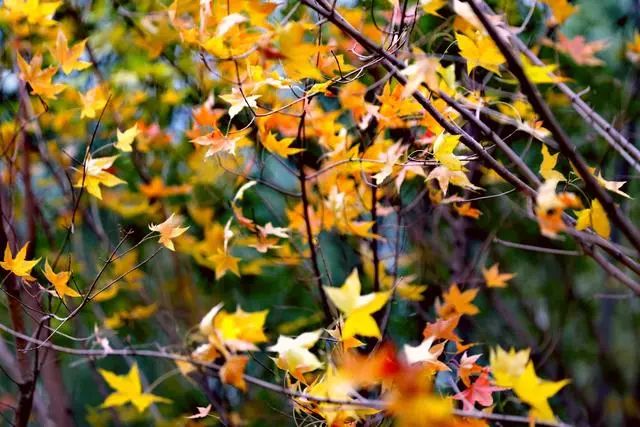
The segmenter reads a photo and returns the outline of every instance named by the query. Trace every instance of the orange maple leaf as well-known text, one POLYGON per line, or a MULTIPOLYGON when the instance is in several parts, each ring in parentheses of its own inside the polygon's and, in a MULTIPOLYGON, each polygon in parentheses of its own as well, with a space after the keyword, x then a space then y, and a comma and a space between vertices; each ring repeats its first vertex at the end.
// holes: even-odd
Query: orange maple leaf
POLYGON ((457 315, 474 315, 478 313, 479 309, 472 302, 480 289, 470 289, 461 293, 458 285, 454 283, 443 295, 444 304, 437 300, 436 306, 436 310, 439 316, 445 319, 457 315))
POLYGON ((490 287, 494 287, 503 288, 507 286, 507 282, 515 276, 515 274, 509 273, 499 273, 499 263, 495 263, 488 269, 483 268, 482 273, 487 286, 490 287))

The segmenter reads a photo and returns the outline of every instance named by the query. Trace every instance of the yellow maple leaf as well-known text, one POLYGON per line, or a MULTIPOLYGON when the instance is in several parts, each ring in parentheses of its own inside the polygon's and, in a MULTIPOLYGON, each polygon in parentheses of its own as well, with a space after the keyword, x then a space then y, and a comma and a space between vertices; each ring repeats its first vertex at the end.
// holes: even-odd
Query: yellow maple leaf
POLYGON ((85 163, 85 167, 77 171, 78 178, 74 187, 85 188, 92 195, 101 200, 102 196, 100 184, 110 188, 127 182, 106 171, 112 166, 118 156, 108 156, 110 157, 94 158, 89 157, 85 163))
POLYGON ((49 264, 47 259, 45 261, 45 266, 44 273, 47 280, 53 285, 56 292, 60 298, 64 298, 65 296, 76 297, 82 297, 79 293, 70 287, 69 287, 68 283, 71 276, 71 271, 62 271, 58 273, 55 273, 49 264))
POLYGON ((145 184, 145 183, 140 184, 140 192, 149 198, 160 198, 186 194, 192 191, 192 186, 187 184, 171 186, 167 186, 161 178, 156 176, 152 178, 150 182, 145 184))
POLYGON ((607 239, 610 237, 611 231, 610 223, 608 217, 601 204, 596 198, 591 202, 591 207, 576 212, 577 217, 576 228, 578 230, 583 230, 591 226, 597 234, 607 239))
POLYGON ((201 44, 204 49, 213 55, 222 59, 226 59, 243 55, 255 48, 260 37, 260 33, 256 32, 250 32, 240 26, 250 20, 247 17, 239 13, 230 13, 220 20, 213 36, 209 38, 201 44))
POLYGON ((52 18, 58 8, 63 2, 42 2, 39 0, 4 0, 2 7, 2 14, 9 20, 13 22, 18 22, 24 19, 30 24, 36 26, 51 26, 57 23, 52 18))
POLYGON ((84 94, 80 94, 82 106, 80 118, 87 118, 91 119, 96 118, 102 109, 106 106, 107 98, 103 85, 99 85, 94 87, 84 94))
POLYGON ((222 309, 222 303, 212 308, 202 319, 199 325, 200 331, 214 341, 218 341, 235 351, 242 351, 257 350, 256 344, 268 341, 263 329, 268 314, 268 310, 264 310, 255 312, 245 312, 239 305, 234 313, 229 313, 222 309))
POLYGON ((562 173, 555 170, 554 169, 556 166, 559 153, 552 155, 550 153, 547 146, 543 144, 541 150, 541 152, 543 159, 540 166, 539 173, 547 180, 554 179, 560 182, 566 180, 562 173))
POLYGON ((99 372, 110 387, 116 391, 109 395, 101 405, 104 408, 121 406, 129 403, 133 404, 139 413, 144 412, 148 407, 154 403, 171 403, 171 400, 148 393, 143 393, 137 364, 133 364, 127 375, 119 375, 99 368, 99 372))
POLYGON ((554 416, 547 400, 554 395, 563 387, 571 381, 567 379, 555 382, 543 380, 537 376, 533 364, 530 360, 526 366, 523 372, 513 384, 513 389, 517 396, 532 407, 531 412, 531 416, 536 419, 547 421, 554 421, 554 416))
POLYGON ((481 188, 472 184, 464 172, 460 170, 456 171, 453 171, 443 165, 435 168, 429 173, 425 181, 429 181, 435 179, 443 193, 446 195, 449 185, 450 184, 469 190, 480 190, 481 188))
POLYGON ((117 129, 117 141, 114 145, 114 147, 121 151, 126 152, 132 152, 132 144, 136 137, 140 134, 140 130, 138 128, 136 123, 132 126, 124 131, 120 131, 120 129, 117 129))
POLYGON ((425 57, 424 52, 414 48, 415 54, 424 57, 419 59, 414 63, 404 68, 400 73, 408 78, 401 95, 402 100, 410 96, 419 89, 422 83, 426 83, 428 88, 438 88, 438 76, 437 71, 439 66, 439 62, 433 58, 425 57))
POLYGON ((124 310, 120 311, 105 319, 104 323, 107 328, 113 329, 117 329, 125 325, 129 321, 146 319, 153 315, 157 310, 159 306, 155 303, 147 305, 139 305, 134 307, 128 311, 124 310))
POLYGON ((289 372, 297 378, 301 378, 302 374, 313 371, 321 367, 322 363, 318 359, 309 349, 313 347, 320 337, 322 330, 316 330, 316 331, 304 333, 295 338, 284 336, 279 336, 276 344, 267 348, 267 351, 278 353, 278 357, 274 359, 279 368, 289 372))
POLYGON ((529 360, 530 353, 530 349, 526 349, 517 351, 512 348, 507 352, 499 346, 490 350, 490 359, 491 371, 497 385, 503 387, 507 387, 511 388, 520 376, 522 375, 529 360))
POLYGON ((181 218, 172 213, 165 221, 157 225, 151 224, 149 225, 149 229, 159 233, 160 237, 158 242, 170 250, 175 251, 175 248, 172 239, 179 237, 181 235, 188 230, 189 227, 179 227, 182 222, 181 218))
POLYGON ((558 64, 538 65, 533 64, 523 53, 520 58, 523 68, 523 70, 526 76, 532 83, 539 84, 543 84, 558 83, 567 81, 568 79, 564 77, 553 74, 557 69, 558 64))
POLYGON ((18 52, 17 57, 17 62, 20 72, 19 78, 28 83, 31 88, 31 93, 46 99, 56 100, 58 94, 66 88, 65 84, 53 83, 52 80, 58 69, 57 67, 49 67, 42 70, 42 56, 38 54, 33 56, 29 64, 18 52))
POLYGON ((553 16, 550 20, 551 25, 558 25, 562 24, 571 16, 577 11, 578 7, 573 5, 567 0, 541 0, 543 3, 548 5, 551 10, 553 16))
POLYGON ((420 5, 424 13, 440 17, 442 16, 437 12, 448 3, 448 0, 420 0, 420 5))
POLYGON ((488 269, 483 268, 482 272, 485 282, 488 287, 496 287, 503 288, 507 286, 507 282, 515 276, 515 274, 509 273, 500 273, 499 269, 499 265, 500 264, 496 263, 488 269))
POLYGON ((83 70, 91 66, 90 62, 83 61, 79 60, 83 53, 87 42, 87 39, 81 41, 69 48, 67 39, 63 31, 59 29, 56 40, 55 49, 52 49, 52 54, 59 63, 62 70, 65 74, 69 74, 75 70, 83 70))
POLYGON ((451 171, 462 171, 464 163, 459 157, 454 154, 454 151, 458 145, 461 135, 450 135, 443 132, 441 132, 433 143, 433 153, 435 159, 451 171))
POLYGON ((284 138, 278 141, 275 136, 272 132, 268 132, 265 138, 260 139, 262 144, 269 152, 280 155, 282 157, 287 157, 305 150, 298 148, 291 148, 290 146, 295 140, 295 138, 284 138))
POLYGON ((241 258, 236 257, 221 249, 219 249, 217 253, 208 257, 208 260, 214 264, 215 268, 215 272, 216 280, 223 276, 229 271, 239 277, 240 275, 239 268, 238 264, 241 258))
POLYGON ((296 80, 301 80, 305 78, 313 79, 320 82, 324 78, 316 65, 317 54, 328 50, 327 46, 322 46, 306 41, 305 35, 305 31, 313 28, 309 24, 298 22, 288 22, 285 27, 278 30, 278 39, 280 46, 281 55, 285 57, 280 60, 288 78, 296 80))
POLYGON ((14 258, 8 242, 5 248, 4 255, 4 260, 0 262, 0 267, 12 273, 16 276, 23 278, 25 280, 30 281, 35 280, 30 274, 33 267, 39 262, 41 258, 38 258, 34 260, 26 260, 26 255, 29 243, 28 241, 18 252, 14 258))
POLYGON ((403 281, 397 285, 395 290, 398 297, 410 301, 416 301, 414 302, 422 301, 424 298, 423 294, 429 286, 425 285, 419 285, 406 283, 403 281))
POLYGON ((242 110, 246 107, 252 109, 257 107, 256 100, 262 95, 255 95, 247 96, 242 94, 238 89, 234 88, 231 94, 220 95, 220 98, 230 104, 228 111, 231 120, 242 110))
POLYGON ((467 72, 470 74, 473 69, 479 66, 500 75, 499 67, 506 61, 498 48, 489 36, 476 32, 475 36, 475 40, 461 33, 456 33, 456 38, 461 55, 467 62, 467 72))
POLYGON ((332 302, 346 317, 342 333, 342 338, 347 339, 358 335, 378 338, 382 337, 378 326, 375 320, 371 315, 382 308, 386 304, 391 292, 376 292, 364 295, 360 295, 361 291, 361 285, 357 269, 354 269, 348 277, 342 287, 339 288, 324 286, 324 291, 332 302))

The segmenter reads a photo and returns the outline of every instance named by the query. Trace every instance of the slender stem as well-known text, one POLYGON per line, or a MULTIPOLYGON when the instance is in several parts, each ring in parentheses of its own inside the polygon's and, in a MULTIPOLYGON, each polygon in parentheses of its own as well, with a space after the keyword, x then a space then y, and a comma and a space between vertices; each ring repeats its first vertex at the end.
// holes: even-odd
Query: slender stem
POLYGON ((521 63, 517 56, 495 26, 481 9, 481 3, 477 0, 466 0, 504 57, 508 67, 520 84, 522 90, 535 110, 551 133, 558 144, 559 150, 573 165, 584 182, 587 189, 599 201, 609 217, 636 249, 640 253, 640 232, 637 228, 621 211, 614 203, 612 198, 603 187, 599 185, 581 154, 577 150, 542 97, 537 87, 527 76, 521 63))
MULTIPOLYGON (((327 296, 324 291, 316 244, 312 228, 309 207, 310 209, 306 183, 307 181, 304 168, 304 151, 299 153, 298 158, 299 179, 301 188, 301 197, 307 242, 310 249, 311 258, 311 262, 326 322, 330 323, 333 319, 331 308, 329 304, 327 296)), ((304 147, 304 130, 306 114, 303 102, 303 111, 300 118, 299 126, 297 132, 297 142, 300 147, 304 147)))
MULTIPOLYGON (((184 355, 157 350, 147 350, 130 348, 105 350, 101 349, 77 349, 54 344, 49 341, 43 341, 15 331, 0 322, 0 330, 42 347, 56 351, 73 355, 95 358, 102 357, 121 357, 126 356, 154 358, 188 362, 199 367, 210 369, 217 373, 221 368, 219 364, 204 362, 184 355)), ((375 399, 357 398, 349 400, 327 398, 308 394, 274 384, 247 374, 243 374, 244 380, 248 383, 261 388, 294 398, 311 402, 379 409, 386 408, 387 402, 375 399)), ((532 423, 530 418, 520 416, 495 414, 477 411, 453 410, 454 416, 528 424, 532 423)), ((535 421, 536 425, 552 427, 571 427, 567 423, 549 421, 535 421)))

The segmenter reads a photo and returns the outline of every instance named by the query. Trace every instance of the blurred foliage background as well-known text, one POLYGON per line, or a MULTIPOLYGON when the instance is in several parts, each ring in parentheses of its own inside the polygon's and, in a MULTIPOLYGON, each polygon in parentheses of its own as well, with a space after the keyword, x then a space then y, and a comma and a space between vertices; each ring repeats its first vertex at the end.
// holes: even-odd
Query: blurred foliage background
MULTIPOLYGON (((116 163, 117 174, 127 185, 106 191, 102 201, 87 197, 68 246, 77 287, 86 289, 124 233, 129 231, 124 248, 146 236, 149 222, 162 222, 164 213, 177 212, 186 217, 189 233, 176 241, 177 252, 161 251, 118 285, 118 295, 90 305, 82 315, 65 324, 59 331, 75 338, 79 347, 96 347, 95 333, 106 335, 113 347, 195 349, 193 331, 204 314, 220 301, 231 311, 237 305, 248 311, 270 309, 265 329, 272 343, 279 334, 292 335, 324 325, 309 269, 298 257, 308 255, 289 245, 268 256, 238 244, 233 255, 241 259, 239 276, 219 273, 203 256, 220 248, 224 225, 233 215, 230 203, 243 179, 224 171, 244 166, 227 159, 205 161, 185 135, 192 125, 192 110, 205 102, 209 93, 228 94, 230 85, 204 69, 200 60, 184 47, 165 19, 156 18, 170 5, 165 1, 75 1, 62 3, 54 16, 80 40, 88 37, 94 70, 62 77, 63 82, 87 88, 106 80, 112 93, 108 109, 98 129, 92 150, 107 149, 120 122, 133 118, 146 126, 144 143, 133 156, 121 156, 116 163), (189 186, 174 193, 141 195, 140 188, 151 183, 158 176, 165 187, 189 186), (141 319, 125 318, 134 306, 153 307, 153 313, 141 319)), ((548 378, 571 378, 571 383, 554 400, 558 416, 579 425, 638 425, 640 421, 640 374, 639 369, 640 303, 628 290, 609 277, 568 238, 551 241, 540 235, 537 225, 523 214, 527 208, 515 192, 476 202, 483 215, 475 221, 444 211, 421 193, 424 185, 421 179, 406 181, 397 197, 398 204, 411 207, 400 219, 395 212, 379 219, 378 232, 387 239, 378 247, 385 266, 392 271, 394 248, 402 247, 399 276, 415 275, 414 282, 428 286, 421 301, 393 299, 388 334, 398 346, 417 340, 427 320, 434 320, 434 302, 451 282, 477 285, 480 267, 496 263, 516 276, 505 289, 484 289, 476 300, 481 314, 460 323, 460 335, 488 353, 488 346, 530 348, 538 372, 548 378), (541 253, 508 244, 553 247, 559 253, 541 253)), ((555 63, 584 100, 634 142, 638 143, 640 63, 629 60, 627 47, 640 27, 640 3, 636 0, 575 1, 579 9, 561 27, 548 27, 546 9, 537 6, 521 36, 546 62, 555 63), (606 47, 596 55, 603 63, 585 67, 541 41, 559 34, 606 41, 606 47)), ((206 407, 207 397, 169 361, 145 359, 139 361, 147 385, 160 378, 154 393, 172 398, 174 404, 152 406, 150 418, 125 407, 114 411, 97 408, 108 393, 95 368, 126 372, 128 361, 119 358, 91 359, 59 355, 59 364, 77 425, 185 425, 184 414, 193 413, 194 404, 206 407)), ((32 171, 34 197, 42 203, 41 219, 34 220, 28 210, 14 209, 13 227, 19 237, 33 234, 32 253, 52 260, 64 239, 69 216, 68 201, 44 163, 32 171)), ((589 162, 610 179, 629 182, 624 190, 633 196, 640 194, 637 176, 579 116, 551 84, 542 89, 567 132, 589 162)), ((40 116, 41 135, 30 141, 32 153, 45 143, 56 162, 73 168, 72 157, 80 157, 97 122, 78 119, 76 94, 69 92, 55 102, 56 115, 40 116)), ((322 250, 321 275, 340 285, 356 266, 363 272, 364 288, 371 287, 368 245, 335 230, 323 230, 315 237, 322 250)), ((228 387, 226 401, 248 425, 292 425, 294 421, 284 397, 253 387, 246 395, 228 387)), ((8 135, 20 102, 14 49, 38 45, 38 35, 11 47, 11 28, 0 23, 0 131, 8 135)), ((245 193, 241 210, 258 224, 287 225, 288 197, 263 184, 245 193)), ((418 19, 412 39, 427 52, 447 52, 452 39, 444 22, 453 19, 451 11, 442 11, 443 17, 425 16, 418 19)), ((300 187, 281 162, 265 155, 243 171, 294 193, 300 187)), ((157 251, 153 239, 105 270, 103 281, 116 277, 157 251)), ((501 127, 512 145, 535 171, 542 157, 526 135, 501 127)), ((495 10, 505 11, 510 26, 523 24, 533 1, 498 0, 490 2, 495 10)), ((390 1, 338 2, 343 9, 369 14, 371 7, 382 15, 390 9, 390 1)), ((268 376, 273 364, 265 354, 255 353, 247 372, 258 377, 268 376)), ((282 2, 274 14, 277 20, 291 12, 294 19, 307 13, 296 1, 282 2)), ((2 191, 23 206, 28 190, 20 179, 2 191)), ((0 374, 0 399, 10 405, 15 395, 15 386, 0 374)), ((640 225, 640 209, 635 201, 623 204, 633 222, 640 225)), ((327 112, 340 109, 337 98, 322 97, 318 102, 327 112)), ((305 156, 308 165, 318 166, 321 149, 311 147, 305 156)), ((210 377, 202 379, 210 389, 221 388, 220 380, 210 377)), ((509 191, 508 184, 494 183, 491 195, 509 191)), ((335 121, 349 127, 351 118, 342 112, 335 121)), ((372 85, 378 77, 374 70, 361 80, 372 85)), ((509 411, 510 401, 500 401, 495 412, 509 411)), ((498 79, 493 88, 514 88, 508 81, 498 79)), ((472 171, 473 181, 487 178, 478 167, 472 171)), ((9 311, 0 307, 0 322, 9 323, 9 311)), ((45 109, 45 103, 33 102, 36 115, 45 109)), ((405 139, 407 130, 398 130, 394 136, 405 139)), ((239 122, 249 123, 249 116, 241 113, 239 122)), ((275 373, 276 382, 282 382, 282 373, 275 373)), ((2 351, 14 345, 7 339, 2 351)), ((7 420, 11 411, 0 408, 7 420)))

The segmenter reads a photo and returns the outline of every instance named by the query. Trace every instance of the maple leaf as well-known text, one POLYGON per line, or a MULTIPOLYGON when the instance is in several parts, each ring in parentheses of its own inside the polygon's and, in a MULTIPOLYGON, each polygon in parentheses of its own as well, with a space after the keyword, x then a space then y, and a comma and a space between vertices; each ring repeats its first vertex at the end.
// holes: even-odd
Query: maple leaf
POLYGON ((268 341, 263 330, 265 321, 268 314, 268 310, 264 310, 255 312, 245 312, 239 305, 234 313, 229 313, 222 309, 222 304, 218 304, 209 311, 202 319, 199 326, 201 333, 218 340, 228 347, 236 351, 258 350, 255 344, 268 341))
POLYGON ((427 182, 434 179, 437 181, 440 188, 445 195, 448 190, 449 184, 470 190, 480 190, 481 188, 472 184, 466 175, 463 171, 453 171, 445 166, 439 166, 430 171, 425 180, 427 182))
POLYGON ((404 359, 399 357, 395 347, 392 342, 385 341, 375 348, 373 352, 367 355, 354 351, 347 351, 341 355, 338 366, 339 370, 338 373, 354 387, 370 387, 375 386, 381 383, 395 380, 406 370, 423 370, 421 366, 412 367, 404 359))
POLYGON ((126 152, 132 152, 132 144, 136 137, 140 134, 140 130, 138 128, 136 123, 132 126, 124 131, 120 131, 120 129, 117 129, 117 141, 114 145, 114 147, 121 151, 126 152))
POLYGON ((470 202, 465 202, 467 203, 454 204, 454 208, 459 215, 465 217, 469 217, 474 219, 478 219, 482 213, 481 211, 476 208, 472 208, 470 202))
POLYGON ((634 34, 632 41, 627 42, 626 47, 626 55, 627 59, 633 63, 638 63, 640 60, 640 32, 636 31, 634 34))
POLYGON ((462 341, 455 332, 455 328, 457 328, 461 315, 456 315, 445 319, 439 319, 432 323, 427 323, 423 331, 423 338, 435 337, 438 339, 442 339, 455 342, 458 348, 462 347, 462 341))
POLYGON ((188 230, 189 227, 179 227, 182 222, 181 218, 172 213, 165 221, 156 225, 150 223, 149 228, 152 231, 158 232, 160 235, 158 242, 170 250, 175 251, 175 248, 172 239, 179 237, 181 235, 188 230))
POLYGON ((577 11, 578 7, 573 5, 567 0, 541 0, 544 4, 548 5, 552 13, 552 17, 550 20, 550 25, 558 25, 562 24, 571 16, 577 11))
POLYGON ((591 203, 591 207, 576 212, 577 217, 576 230, 583 230, 590 226, 599 235, 606 239, 610 238, 611 230, 610 222, 606 213, 600 202, 595 198, 591 203))
POLYGON ((75 70, 83 70, 91 66, 91 62, 81 61, 79 59, 83 54, 87 40, 87 39, 81 41, 69 48, 67 38, 62 30, 58 30, 55 47, 52 51, 54 58, 58 61, 63 72, 68 75, 75 70))
POLYGON ((186 194, 192 190, 192 186, 187 184, 174 186, 165 186, 164 181, 159 177, 153 177, 149 183, 140 185, 140 190, 147 198, 158 198, 186 194))
POLYGON ((499 268, 499 263, 495 263, 488 269, 483 268, 482 272, 485 282, 488 287, 492 287, 503 288, 507 286, 507 282, 515 276, 515 274, 509 273, 500 273, 499 268))
POLYGON ((604 61, 596 57, 595 54, 603 49, 607 46, 607 42, 603 40, 599 40, 591 42, 586 42, 586 39, 582 36, 578 35, 571 39, 570 39, 560 32, 558 32, 558 42, 554 45, 558 51, 566 54, 572 58, 575 63, 579 65, 594 66, 604 65, 604 61))
POLYGON ((466 35, 459 33, 455 34, 460 54, 467 62, 467 71, 469 75, 473 69, 479 66, 500 75, 500 71, 499 67, 506 62, 504 57, 492 39, 492 38, 476 31, 474 40, 466 35))
POLYGON ((380 309, 386 304, 391 292, 376 292, 364 295, 360 295, 361 289, 361 285, 357 269, 354 269, 348 277, 342 287, 338 288, 324 286, 323 289, 332 302, 346 317, 342 335, 345 339, 357 335, 381 338, 381 334, 375 319, 370 315, 380 309))
POLYGON ((138 365, 134 363, 127 375, 117 375, 112 372, 101 369, 98 370, 101 375, 110 387, 116 391, 109 395, 101 405, 104 408, 121 406, 131 402, 140 414, 144 412, 148 407, 154 403, 171 403, 171 400, 148 393, 143 393, 139 374, 138 365))
POLYGON ((544 177, 546 181, 547 180, 555 180, 559 182, 566 181, 565 177, 559 172, 554 169, 556 166, 559 153, 552 155, 550 153, 547 146, 543 144, 541 149, 541 153, 543 157, 539 170, 540 175, 544 177))
POLYGON ((80 94, 82 106, 80 118, 85 118, 94 119, 105 106, 107 102, 107 98, 104 86, 99 85, 94 87, 84 94, 80 94))
POLYGON ((237 276, 241 276, 240 275, 238 264, 240 260, 240 258, 235 257, 222 249, 218 249, 217 253, 208 257, 208 260, 214 264, 215 268, 215 273, 216 279, 218 279, 226 274, 227 271, 231 272, 237 276))
POLYGON ((445 319, 459 315, 474 315, 480 312, 479 310, 472 302, 476 296, 479 290, 478 288, 472 289, 462 292, 459 291, 458 285, 453 283, 446 292, 443 293, 443 303, 437 302, 436 306, 436 310, 439 316, 445 319))
POLYGON ((109 157, 95 158, 89 157, 85 163, 84 169, 77 171, 78 178, 75 187, 86 188, 88 193, 101 200, 102 196, 100 184, 110 188, 127 182, 106 171, 107 169, 111 168, 118 156, 111 156, 109 157))
POLYGON ((539 84, 554 84, 567 81, 568 79, 564 77, 553 74, 559 66, 557 64, 541 65, 536 65, 532 62, 523 53, 520 58, 525 75, 532 83, 539 84))
POLYGON ((236 143, 244 137, 244 133, 240 133, 239 135, 230 137, 229 135, 225 135, 217 128, 205 135, 194 138, 190 142, 203 146, 209 147, 204 157, 209 157, 219 152, 224 151, 228 152, 230 154, 235 155, 236 143))
POLYGON ((403 281, 396 285, 395 291, 397 296, 408 301, 420 302, 424 299, 423 293, 429 287, 426 285, 416 285, 407 283, 403 281))
POLYGON ((437 137, 433 145, 433 153, 436 160, 451 171, 462 171, 463 169, 464 162, 460 160, 458 156, 453 153, 457 146, 458 146, 461 135, 448 135, 442 132, 437 137))
POLYGON ((42 2, 39 0, 5 0, 2 5, 5 13, 8 19, 15 22, 25 19, 30 25, 47 27, 57 24, 52 18, 58 8, 63 2, 42 2))
POLYGON ((157 311, 158 305, 154 303, 147 305, 138 305, 129 310, 122 310, 105 319, 105 326, 111 329, 117 329, 123 326, 128 322, 133 321, 146 319, 152 316, 157 311))
MULTIPOLYGON (((350 376, 346 376, 342 370, 338 371, 334 366, 329 365, 324 374, 311 384, 305 387, 303 391, 305 395, 323 399, 331 399, 347 401, 353 400, 351 394, 354 390, 350 376)), ((358 409, 352 406, 331 404, 313 401, 304 398, 300 398, 295 401, 306 412, 320 416, 326 421, 327 425, 334 426, 344 425, 350 421, 359 420, 362 415, 375 413, 380 410, 362 409, 358 409)))
POLYGON ((448 4, 448 0, 420 0, 419 4, 425 14, 428 14, 440 17, 442 17, 438 12, 441 8, 448 4))
POLYGON ((210 415, 211 409, 212 409, 212 405, 210 404, 205 407, 201 407, 197 406, 196 408, 198 412, 195 414, 185 417, 188 419, 197 419, 204 418, 210 415))
POLYGON ((249 356, 241 355, 233 355, 228 358, 220 370, 220 378, 223 383, 230 384, 243 391, 247 391, 247 385, 244 379, 244 371, 249 360, 249 356))
POLYGON ((257 225, 257 229, 258 229, 260 233, 264 234, 266 236, 273 235, 282 238, 289 238, 288 228, 280 227, 274 227, 272 223, 268 222, 263 226, 257 225))
POLYGON ((47 260, 45 260, 45 266, 44 273, 46 278, 54 287, 57 294, 60 298, 64 298, 65 296, 76 297, 82 297, 79 293, 70 287, 69 287, 68 283, 71 276, 71 271, 62 271, 56 274, 52 269, 47 260))
POLYGON ((458 375, 465 385, 465 386, 469 387, 471 383, 470 376, 476 374, 482 373, 483 368, 476 363, 481 356, 481 354, 470 356, 465 352, 461 357, 458 370, 458 375))
POLYGON ((619 189, 627 182, 625 181, 609 181, 605 180, 600 171, 595 177, 597 181, 601 186, 610 191, 617 194, 627 198, 632 198, 627 194, 619 189))
POLYGON ((438 371, 450 371, 450 368, 438 360, 438 359, 444 350, 444 343, 433 345, 436 337, 431 336, 431 337, 424 339, 420 345, 416 346, 411 346, 407 344, 404 345, 403 352, 406 359, 409 364, 422 363, 438 371))
POLYGON ((288 77, 295 80, 301 80, 305 78, 313 79, 320 82, 324 78, 315 64, 318 53, 328 50, 326 46, 321 46, 314 43, 310 43, 305 40, 305 31, 313 27, 309 25, 301 22, 289 22, 282 28, 278 29, 278 41, 280 45, 280 52, 284 57, 282 60, 282 65, 288 77))
POLYGON ((438 86, 437 69, 439 65, 439 62, 433 58, 421 58, 414 63, 404 68, 400 73, 408 78, 401 95, 402 99, 409 97, 425 82, 429 88, 437 88, 438 86))
POLYGON ((221 95, 219 97, 231 105, 228 110, 228 112, 231 121, 241 110, 247 107, 252 109, 257 107, 256 100, 262 95, 257 95, 247 96, 243 95, 239 90, 234 88, 231 94, 221 95))
POLYGON ((18 67, 20 71, 19 78, 28 83, 31 88, 31 93, 48 100, 53 100, 57 99, 57 95, 67 87, 63 84, 57 83, 53 83, 52 80, 57 71, 57 67, 49 67, 42 70, 42 56, 38 54, 33 56, 29 64, 18 52, 17 57, 18 67))
POLYGON ((262 144, 269 152, 280 155, 282 157, 287 157, 305 150, 298 148, 291 148, 290 145, 295 142, 295 138, 284 138, 278 141, 275 136, 272 132, 268 132, 267 136, 261 139, 262 144))
POLYGON ((512 348, 508 352, 498 346, 490 351, 490 361, 491 371, 497 385, 499 386, 511 388, 523 373, 529 360, 530 353, 530 349, 526 349, 518 351, 512 348))
POLYGON ((532 407, 531 414, 535 419, 550 421, 554 420, 553 412, 549 406, 548 399, 555 395, 561 389, 571 381, 567 379, 555 382, 543 380, 537 376, 533 364, 530 360, 522 373, 513 384, 513 390, 518 397, 532 407))
POLYGON ((304 333, 295 338, 283 336, 279 336, 276 344, 267 348, 267 351, 278 353, 278 357, 274 359, 279 368, 289 372, 297 378, 301 379, 302 374, 313 371, 320 368, 322 364, 314 354, 309 350, 313 347, 320 337, 322 330, 304 333))
POLYGON ((581 202, 574 194, 566 192, 556 193, 555 189, 557 185, 558 181, 554 179, 550 179, 545 181, 539 188, 537 197, 535 210, 541 232, 544 236, 555 238, 559 232, 564 230, 566 227, 562 219, 563 210, 570 207, 581 207, 581 202))
POLYGON ((489 379, 489 375, 488 370, 484 370, 478 378, 466 389, 453 396, 454 399, 463 401, 463 410, 467 411, 471 411, 475 409, 475 402, 485 407, 491 406, 493 402, 492 392, 504 390, 504 388, 493 385, 489 379))
POLYGON ((34 260, 26 260, 27 251, 29 243, 28 241, 18 252, 14 258, 8 242, 7 242, 4 253, 4 260, 0 263, 0 267, 12 273, 16 276, 23 278, 24 280, 31 281, 35 280, 30 274, 33 267, 38 264, 41 258, 38 258, 34 260))
POLYGON ((259 33, 248 31, 239 25, 248 21, 247 17, 238 13, 231 13, 226 16, 219 22, 214 35, 201 44, 204 49, 213 55, 223 59, 241 56, 256 48, 257 43, 260 37, 259 33))

